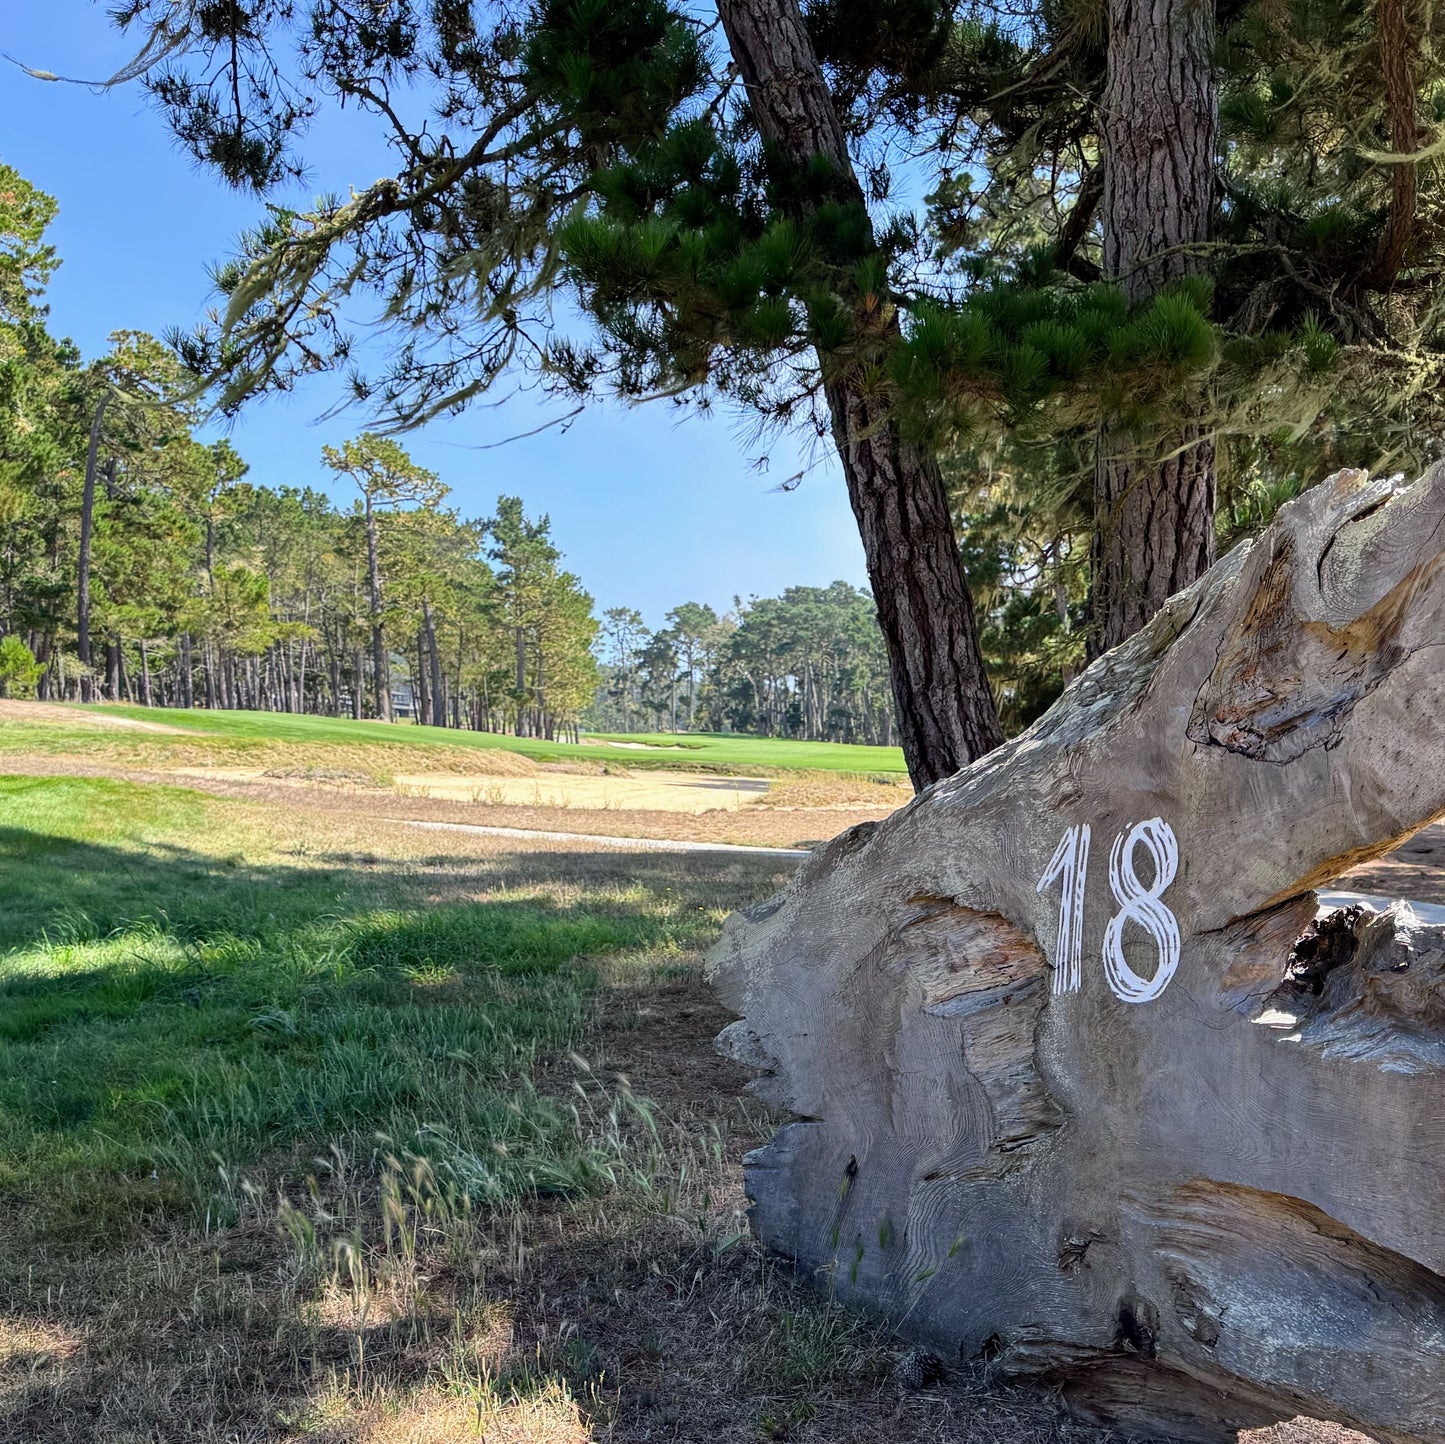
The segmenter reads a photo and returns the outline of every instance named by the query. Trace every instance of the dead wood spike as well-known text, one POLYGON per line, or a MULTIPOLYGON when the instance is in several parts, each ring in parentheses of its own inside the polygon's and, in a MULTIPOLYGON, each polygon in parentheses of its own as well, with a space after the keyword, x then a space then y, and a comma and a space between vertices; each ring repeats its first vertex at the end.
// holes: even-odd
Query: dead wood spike
POLYGON ((1410 486, 1344 471, 1287 506, 1258 541, 1233 551, 1130 641, 1097 661, 1027 734, 924 792, 877 828, 843 835, 811 857, 781 896, 732 917, 709 965, 718 994, 738 1016, 719 1044, 759 1074, 753 1091, 796 1116, 745 1162, 755 1228, 766 1242, 953 1361, 993 1354, 996 1366, 1054 1384, 1084 1413, 1204 1442, 1300 1412, 1339 1421, 1396 1444, 1439 1444, 1445 1419, 1445 929, 1419 926, 1407 910, 1357 914, 1316 930, 1313 888, 1393 846, 1445 810, 1445 466, 1410 486))

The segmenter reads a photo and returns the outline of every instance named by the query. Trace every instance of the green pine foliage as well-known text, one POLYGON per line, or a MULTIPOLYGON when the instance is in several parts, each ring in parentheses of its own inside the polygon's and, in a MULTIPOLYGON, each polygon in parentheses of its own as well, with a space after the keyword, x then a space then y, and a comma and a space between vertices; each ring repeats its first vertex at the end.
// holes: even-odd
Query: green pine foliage
POLYGON ((571 729, 596 688, 591 597, 561 563, 545 519, 529 520, 516 498, 503 498, 492 522, 469 521, 443 505, 446 489, 392 438, 368 435, 324 451, 319 463, 352 479, 373 510, 381 584, 379 617, 367 592, 366 506, 332 499, 316 487, 251 482, 243 459, 225 441, 204 446, 192 433, 199 420, 188 380, 170 349, 142 332, 116 332, 108 355, 89 365, 46 331, 43 285, 59 260, 45 238, 57 206, 7 167, 0 168, 0 695, 73 699, 83 686, 112 701, 350 713, 368 707, 375 690, 365 643, 378 620, 404 680, 429 716, 452 724, 545 736, 571 729), (89 579, 93 662, 87 671, 77 655, 80 514, 90 432, 99 414, 89 579), (524 533, 537 563, 524 579, 500 559, 513 533, 524 533))
MULTIPOLYGON (((229 305, 221 332, 190 338, 187 359, 223 381, 226 406, 320 368, 344 370, 355 395, 392 422, 415 422, 460 406, 520 366, 569 391, 733 401, 778 424, 803 419, 825 432, 821 388, 845 369, 951 468, 968 560, 1011 579, 984 616, 996 636, 1009 616, 1059 617, 1081 603, 1079 542, 1090 524, 1084 487, 1099 430, 1130 437, 1142 461, 1174 450, 1181 416, 1199 417, 1216 442, 1222 539, 1264 524, 1274 505, 1342 463, 1411 471, 1435 454, 1445 427, 1445 49, 1445 12, 1358 0, 1241 0, 1218 9, 1214 69, 1221 121, 1212 238, 1197 258, 1201 277, 1132 309, 1101 279, 1099 103, 1106 71, 1107 9, 1099 0, 1040 0, 1005 12, 942 0, 807 0, 803 8, 865 191, 850 190, 825 162, 788 166, 763 140, 710 17, 676 0, 541 0, 526 9, 465 3, 372 6, 363 25, 322 6, 301 43, 271 0, 224 6, 133 0, 122 16, 131 27, 189 39, 190 53, 153 87, 194 154, 258 189, 295 164, 310 94, 321 85, 392 124, 382 89, 424 75, 438 102, 427 124, 402 124, 396 174, 304 212, 275 211, 220 277, 229 305), (364 298, 394 329, 393 361, 380 377, 356 373, 344 311, 364 298), (1043 561, 1012 564, 1020 537, 1060 536, 1043 561), (587 325, 558 324, 557 291, 581 303, 587 325), (1407 104, 1386 84, 1387 72, 1406 76, 1407 104)), ((1021 621, 1018 664, 1045 655, 1021 621)))

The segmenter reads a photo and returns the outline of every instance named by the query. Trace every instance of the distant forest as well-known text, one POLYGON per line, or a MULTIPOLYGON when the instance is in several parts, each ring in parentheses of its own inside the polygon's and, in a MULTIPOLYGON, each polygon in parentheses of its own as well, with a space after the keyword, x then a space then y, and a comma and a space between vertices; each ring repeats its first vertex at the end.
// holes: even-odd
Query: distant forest
MULTIPOLYGON (((56 203, 0 163, 0 696, 316 713, 553 737, 585 726, 599 731, 716 730, 815 740, 891 744, 897 739, 887 663, 870 594, 843 582, 735 602, 724 614, 693 600, 674 607, 655 631, 630 607, 594 615, 593 601, 552 540, 547 517, 528 517, 519 498, 500 496, 492 516, 469 520, 448 504, 448 488, 392 438, 367 434, 318 455, 305 484, 258 484, 231 444, 197 439, 201 413, 173 349, 143 332, 116 332, 106 355, 90 360, 50 332, 43 292, 59 259, 45 238, 56 203)), ((1059 667, 1050 657, 1041 696, 1029 699, 1032 711, 1056 689, 1059 667)), ((1004 693, 1020 694, 1003 667, 1004 693)))
POLYGON ((688 601, 666 613, 666 627, 650 632, 636 610, 615 607, 604 614, 599 648, 604 676, 586 722, 599 731, 707 730, 739 732, 813 740, 892 745, 894 720, 886 658, 870 595, 840 580, 825 588, 792 587, 780 597, 736 601, 734 610, 721 616, 710 606, 688 601))
POLYGON ((49 330, 43 291, 59 259, 46 240, 55 201, 0 164, 0 696, 317 713, 554 737, 584 725, 607 731, 709 729, 889 744, 895 731, 885 658, 870 596, 842 582, 738 603, 724 616, 695 601, 676 606, 654 632, 633 609, 611 608, 599 622, 580 579, 566 569, 545 517, 528 518, 519 498, 500 496, 493 516, 468 520, 448 504, 448 488, 392 438, 365 434, 316 458, 312 485, 258 485, 232 445, 197 440, 200 412, 172 349, 143 332, 116 333, 108 354, 90 361, 49 330))

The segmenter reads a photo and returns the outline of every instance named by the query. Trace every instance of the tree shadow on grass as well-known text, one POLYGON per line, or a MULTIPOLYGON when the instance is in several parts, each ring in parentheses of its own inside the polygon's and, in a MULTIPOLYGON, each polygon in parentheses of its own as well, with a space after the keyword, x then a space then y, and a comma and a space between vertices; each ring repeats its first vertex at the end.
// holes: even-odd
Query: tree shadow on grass
POLYGON ((305 865, 260 865, 172 843, 151 842, 144 851, 0 826, 0 954, 40 946, 73 948, 144 928, 195 945, 219 939, 273 939, 325 925, 359 922, 374 935, 368 961, 422 961, 432 952, 484 966, 546 967, 578 953, 655 945, 667 940, 670 923, 699 908, 710 911, 742 905, 787 876, 771 860, 713 860, 703 855, 558 851, 475 854, 436 852, 403 864, 370 854, 334 853, 304 859, 305 865), (528 917, 549 924, 529 943, 516 937, 528 917), (524 904, 488 895, 522 889, 529 894, 524 904), (438 892, 467 899, 454 904, 438 899, 438 892), (468 913, 475 919, 469 927, 458 923, 468 913))
POLYGON ((14 828, 0 832, 0 1064, 0 1191, 33 1191, 63 1178, 78 1204, 116 1174, 196 1198, 222 1173, 277 1150, 320 1145, 341 1134, 426 1136, 469 1168, 501 1168, 476 1152, 497 1146, 518 1177, 549 1167, 568 1130, 550 1106, 525 1095, 529 1069, 540 1055, 573 1047, 585 1019, 593 980, 587 960, 621 952, 664 959, 696 949, 715 935, 718 914, 769 889, 777 875, 762 862, 651 854, 558 853, 434 854, 398 866, 379 859, 310 858, 302 865, 246 863, 171 843, 136 850, 14 828))

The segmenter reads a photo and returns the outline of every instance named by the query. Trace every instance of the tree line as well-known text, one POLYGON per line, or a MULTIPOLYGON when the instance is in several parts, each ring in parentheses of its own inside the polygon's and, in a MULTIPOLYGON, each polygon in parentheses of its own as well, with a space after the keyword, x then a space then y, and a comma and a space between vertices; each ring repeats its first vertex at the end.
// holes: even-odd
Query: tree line
POLYGON ((587 722, 599 731, 708 730, 834 742, 894 745, 896 732, 887 662, 871 595, 840 580, 827 587, 792 587, 776 598, 736 600, 734 610, 721 616, 709 605, 689 601, 667 612, 665 627, 649 631, 638 611, 621 606, 603 613, 599 650, 603 677, 587 722))
POLYGON ((447 504, 448 488, 392 438, 368 433, 320 453, 314 485, 258 485, 231 444, 197 440, 194 388, 168 347, 142 332, 117 333, 108 354, 90 362, 48 329, 43 291, 59 259, 45 239, 56 202, 0 163, 0 693, 52 699, 267 710, 392 719, 398 695, 427 724, 549 736, 574 729, 598 682, 592 601, 551 540, 548 518, 529 519, 517 497, 500 496, 494 516, 469 521, 447 504), (334 501, 319 484, 329 475, 343 499, 334 501))
POLYGON ((401 159, 374 183, 299 211, 275 206, 215 275, 224 306, 215 323, 170 340, 227 410, 328 367, 345 373, 353 397, 395 427, 453 412, 519 370, 573 399, 600 392, 751 409, 767 426, 800 425, 834 441, 864 547, 903 747, 915 782, 928 783, 986 751, 1080 665, 1134 632, 1227 543, 1338 463, 1414 468, 1438 450, 1445 355, 1441 15, 1388 1, 1138 0, 993 7, 968 0, 716 0, 713 15, 677 0, 541 0, 525 7, 461 0, 420 8, 404 0, 315 6, 299 30, 287 4, 135 0, 113 18, 140 42, 131 67, 185 146, 230 185, 263 194, 304 174, 303 135, 323 102, 370 113, 401 159), (347 317, 355 304, 394 342, 379 374, 359 374, 347 317), (900 154, 909 164, 911 202, 891 175, 900 154))
POLYGON ((734 405, 834 440, 864 547, 905 751, 915 782, 933 781, 998 743, 1013 704, 1145 625, 1168 594, 1199 576, 1225 540, 1336 463, 1413 467, 1431 454, 1441 432, 1443 206, 1440 13, 1377 0, 1116 0, 992 6, 946 0, 716 0, 712 14, 676 0, 542 0, 525 7, 457 0, 427 8, 381 0, 359 27, 348 5, 318 4, 300 31, 274 0, 215 6, 136 0, 116 16, 137 39, 143 82, 182 142, 229 184, 263 193, 305 168, 298 144, 324 95, 373 114, 402 161, 372 185, 301 212, 273 209, 218 275, 226 310, 217 325, 176 341, 227 406, 334 365, 378 414, 405 426, 462 405, 520 367, 574 397, 601 391, 734 405), (396 341, 380 375, 356 376, 345 310, 365 292, 396 341), (999 678, 997 620, 1012 610, 1036 645, 999 678), (901 154, 928 191, 922 206, 900 198, 891 167, 901 154), (557 326, 559 293, 591 328, 557 326))
POLYGON ((551 737, 586 723, 606 731, 706 729, 887 745, 895 736, 886 660, 870 595, 843 582, 742 602, 722 616, 705 603, 681 603, 654 632, 633 608, 612 608, 595 620, 591 597, 563 564, 546 519, 529 519, 519 498, 500 496, 493 516, 469 521, 448 505, 448 487, 393 438, 369 433, 320 451, 313 485, 259 485, 232 444, 196 440, 197 403, 172 350, 141 331, 114 334, 108 354, 90 363, 48 328, 43 292, 58 259, 44 239, 57 205, 0 163, 0 695, 394 719, 399 697, 418 722, 551 737))

